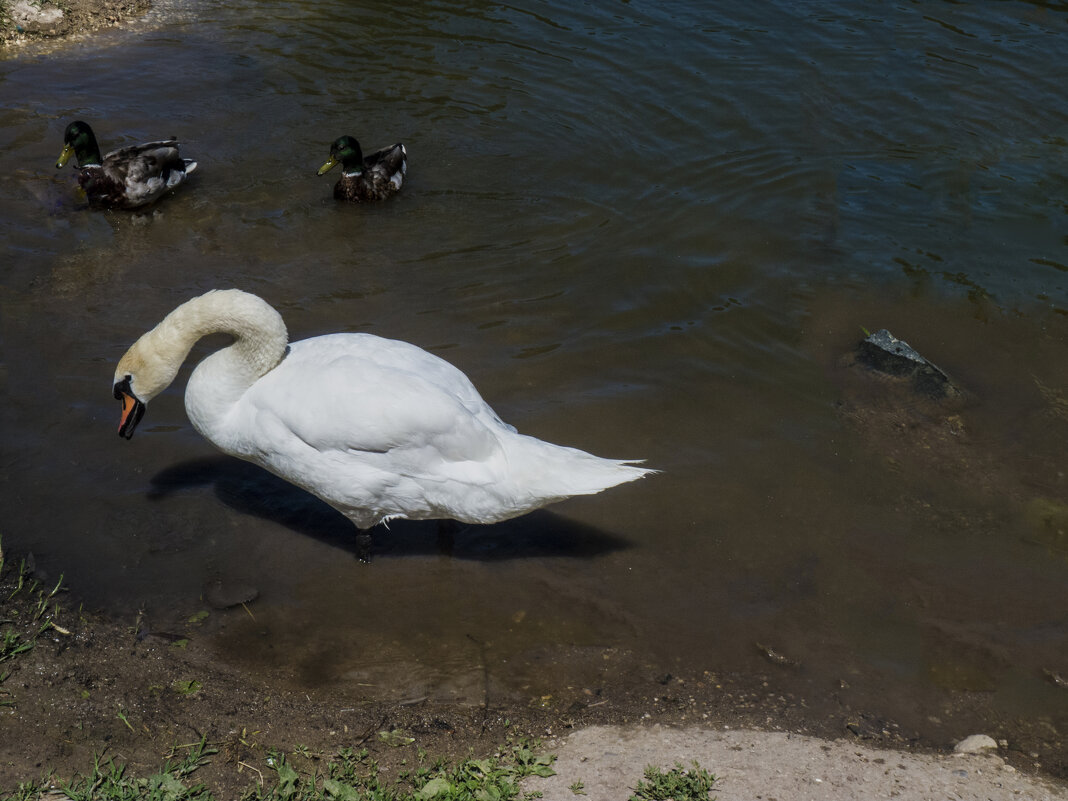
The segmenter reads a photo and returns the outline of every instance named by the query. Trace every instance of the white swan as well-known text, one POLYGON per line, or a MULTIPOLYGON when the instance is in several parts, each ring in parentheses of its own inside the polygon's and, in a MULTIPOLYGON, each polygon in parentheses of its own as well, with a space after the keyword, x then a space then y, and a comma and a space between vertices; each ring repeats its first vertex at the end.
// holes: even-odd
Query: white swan
POLYGON ((223 452, 257 464, 321 498, 347 516, 361 531, 393 518, 448 519, 469 523, 491 523, 508 519, 574 495, 591 494, 657 471, 634 466, 632 460, 610 460, 520 434, 495 414, 462 371, 414 345, 366 334, 333 334, 287 344, 287 330, 279 313, 258 296, 235 290, 217 290, 181 304, 126 352, 114 373, 114 396, 124 404, 118 433, 129 440, 149 401, 170 385, 196 340, 217 332, 232 334, 235 342, 205 358, 191 374, 185 396, 186 411, 195 428, 223 452))

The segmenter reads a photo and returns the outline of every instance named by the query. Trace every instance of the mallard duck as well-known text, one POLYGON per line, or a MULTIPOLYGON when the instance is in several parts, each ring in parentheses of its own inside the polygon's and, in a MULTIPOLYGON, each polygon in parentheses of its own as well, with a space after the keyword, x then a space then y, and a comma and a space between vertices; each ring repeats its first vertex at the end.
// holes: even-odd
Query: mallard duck
POLYGON ((323 175, 339 163, 342 163, 342 176, 333 188, 335 199, 357 202, 382 201, 400 190, 406 173, 406 148, 400 143, 382 149, 364 157, 359 143, 353 136, 341 136, 330 146, 330 159, 318 169, 317 174, 323 175))
POLYGON ((452 520, 467 523, 494 523, 576 495, 592 494, 657 471, 636 467, 633 460, 612 460, 517 433, 492 410, 463 371, 414 345, 363 333, 330 334, 290 343, 281 314, 258 296, 233 289, 208 292, 177 307, 152 330, 140 337, 120 360, 114 374, 114 397, 123 403, 118 435, 130 439, 148 403, 170 385, 194 344, 204 336, 227 332, 235 341, 204 359, 189 376, 184 406, 195 429, 224 453, 252 462, 315 495, 344 514, 359 529, 361 548, 370 548, 369 528, 395 518, 452 520))
POLYGON ((197 168, 197 162, 179 157, 179 146, 175 138, 126 147, 110 152, 102 160, 95 136, 89 125, 81 121, 74 121, 67 126, 64 136, 64 147, 56 164, 57 169, 64 167, 73 154, 76 158, 79 185, 84 189, 91 205, 107 208, 133 209, 153 202, 166 192, 178 186, 197 168))

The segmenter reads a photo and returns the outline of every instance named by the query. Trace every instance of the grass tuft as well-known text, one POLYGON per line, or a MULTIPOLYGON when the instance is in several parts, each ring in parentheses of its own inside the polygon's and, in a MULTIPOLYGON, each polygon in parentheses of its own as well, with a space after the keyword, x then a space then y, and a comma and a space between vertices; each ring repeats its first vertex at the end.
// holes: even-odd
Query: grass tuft
MULTIPOLYGON (((536 744, 513 743, 499 749, 492 757, 481 759, 469 758, 452 765, 444 759, 430 761, 421 751, 418 766, 391 779, 384 778, 368 751, 343 748, 324 761, 299 745, 291 755, 269 750, 265 760, 265 771, 247 764, 261 777, 242 794, 241 801, 516 801, 530 801, 542 794, 535 792, 521 793, 519 781, 528 775, 552 776, 554 756, 536 753, 536 744), (298 767, 302 762, 313 766, 309 771, 298 767)), ((70 801, 215 801, 215 797, 204 784, 192 784, 188 779, 218 751, 203 740, 184 747, 189 751, 180 759, 173 760, 177 747, 159 770, 146 778, 133 776, 126 765, 98 755, 91 769, 66 784, 49 777, 38 783, 22 783, 13 794, 0 791, 0 801, 35 801, 60 787, 70 801)))
POLYGON ((203 784, 188 786, 185 780, 208 761, 208 757, 217 752, 204 741, 188 746, 188 753, 181 759, 173 762, 168 760, 159 771, 145 778, 130 777, 126 765, 116 763, 113 759, 97 756, 92 767, 86 775, 76 777, 68 783, 56 782, 49 777, 39 782, 20 783, 14 793, 5 794, 0 790, 0 801, 33 801, 52 797, 74 801, 214 801, 213 797, 203 784))
POLYGON ((681 763, 676 763, 675 767, 666 773, 656 766, 647 766, 644 773, 644 780, 640 781, 628 801, 708 801, 710 792, 716 780, 715 776, 702 768, 694 761, 690 770, 686 770, 681 763))
POLYGON ((109 758, 105 763, 99 756, 87 776, 75 779, 62 787, 70 801, 212 801, 213 797, 203 784, 188 786, 184 780, 207 762, 207 758, 217 752, 202 740, 191 748, 184 758, 176 762, 167 761, 161 769, 147 778, 137 778, 127 775, 126 765, 119 765, 109 758))
MULTIPOLYGON (((510 801, 521 797, 520 780, 529 775, 549 776, 555 773, 550 766, 556 757, 536 753, 535 746, 522 743, 504 747, 491 757, 483 759, 468 758, 454 765, 442 760, 430 762, 420 753, 420 763, 415 769, 402 772, 392 783, 381 776, 377 763, 369 757, 367 750, 342 749, 323 767, 317 767, 312 773, 301 773, 284 754, 271 753, 266 763, 275 775, 274 786, 254 785, 244 795, 242 801, 510 801)), ((524 799, 538 797, 539 793, 526 793, 524 799)))
MULTIPOLYGON (((69 636, 71 631, 56 623, 61 611, 56 596, 63 591, 63 575, 50 591, 34 579, 25 559, 20 560, 17 565, 9 561, 3 549, 2 537, 0 540, 0 665, 29 653, 35 646, 39 637, 49 630, 69 636)), ((12 695, 2 687, 11 672, 4 667, 0 667, 0 707, 16 705, 12 695)))

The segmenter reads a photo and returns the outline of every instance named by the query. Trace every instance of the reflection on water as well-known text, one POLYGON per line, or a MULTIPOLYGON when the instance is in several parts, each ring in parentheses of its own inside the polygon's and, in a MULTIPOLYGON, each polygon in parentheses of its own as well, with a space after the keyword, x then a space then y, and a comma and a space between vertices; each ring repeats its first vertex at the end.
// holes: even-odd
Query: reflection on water
POLYGON ((582 680, 608 646, 681 668, 768 673, 758 641, 804 667, 770 679, 817 696, 848 680, 862 705, 890 718, 916 709, 914 699, 978 692, 999 716, 1044 715, 1063 728, 1068 701, 1044 675, 1068 675, 1065 439, 1068 318, 1068 105, 1061 86, 1068 34, 1064 12, 1041 4, 901 6, 716 3, 543 4, 523 10, 489 4, 424 3, 420 5, 278 2, 160 7, 147 21, 41 54, 29 49, 0 61, 0 230, 7 256, 0 282, 4 545, 34 551, 38 565, 120 615, 143 603, 158 613, 196 608, 202 588, 215 580, 257 587, 257 625, 235 617, 216 634, 218 650, 259 668, 278 659, 296 682, 350 684, 369 696, 477 702, 487 683, 514 697, 582 680), (397 524, 378 534, 378 561, 369 568, 351 561, 351 527, 327 507, 255 469, 215 455, 184 420, 180 381, 151 407, 136 441, 120 442, 110 384, 114 362, 135 338, 188 296, 226 285, 260 293, 282 311, 295 338, 356 329, 412 341, 457 363, 505 418, 527 433, 617 458, 646 457, 663 475, 502 525, 466 529, 443 554, 432 524, 397 524), (106 148, 175 134, 200 167, 187 186, 146 214, 95 214, 77 206, 71 172, 53 169, 65 123, 86 118, 106 148), (887 327, 952 374, 969 394, 963 409, 928 410, 895 398, 842 362, 863 331, 887 327), (314 171, 343 132, 372 148, 402 139, 410 152, 409 180, 394 201, 368 209, 338 205, 314 171))

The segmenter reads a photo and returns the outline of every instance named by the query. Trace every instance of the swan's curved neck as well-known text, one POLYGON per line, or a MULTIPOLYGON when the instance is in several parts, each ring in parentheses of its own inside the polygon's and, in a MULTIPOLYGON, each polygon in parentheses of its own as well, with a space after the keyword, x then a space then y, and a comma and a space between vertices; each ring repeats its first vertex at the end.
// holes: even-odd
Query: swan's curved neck
POLYGON ((188 302, 171 313, 157 328, 161 337, 183 351, 178 360, 180 364, 196 341, 209 334, 224 333, 234 336, 234 342, 203 360, 190 377, 185 398, 186 411, 193 425, 210 440, 217 441, 225 427, 222 422, 229 411, 253 383, 274 368, 284 357, 287 345, 287 331, 280 315, 261 298, 234 290, 211 292, 188 302))
POLYGON ((211 383, 211 387, 201 387, 200 391, 215 397, 232 399, 277 365, 284 355, 287 342, 287 332, 280 315, 261 298, 236 290, 223 290, 206 293, 179 306, 152 330, 142 336, 120 361, 116 374, 116 382, 131 374, 134 378, 133 389, 140 400, 146 403, 165 389, 172 381, 195 343, 204 336, 216 333, 226 333, 234 336, 234 343, 207 358, 194 372, 198 384, 211 383))

